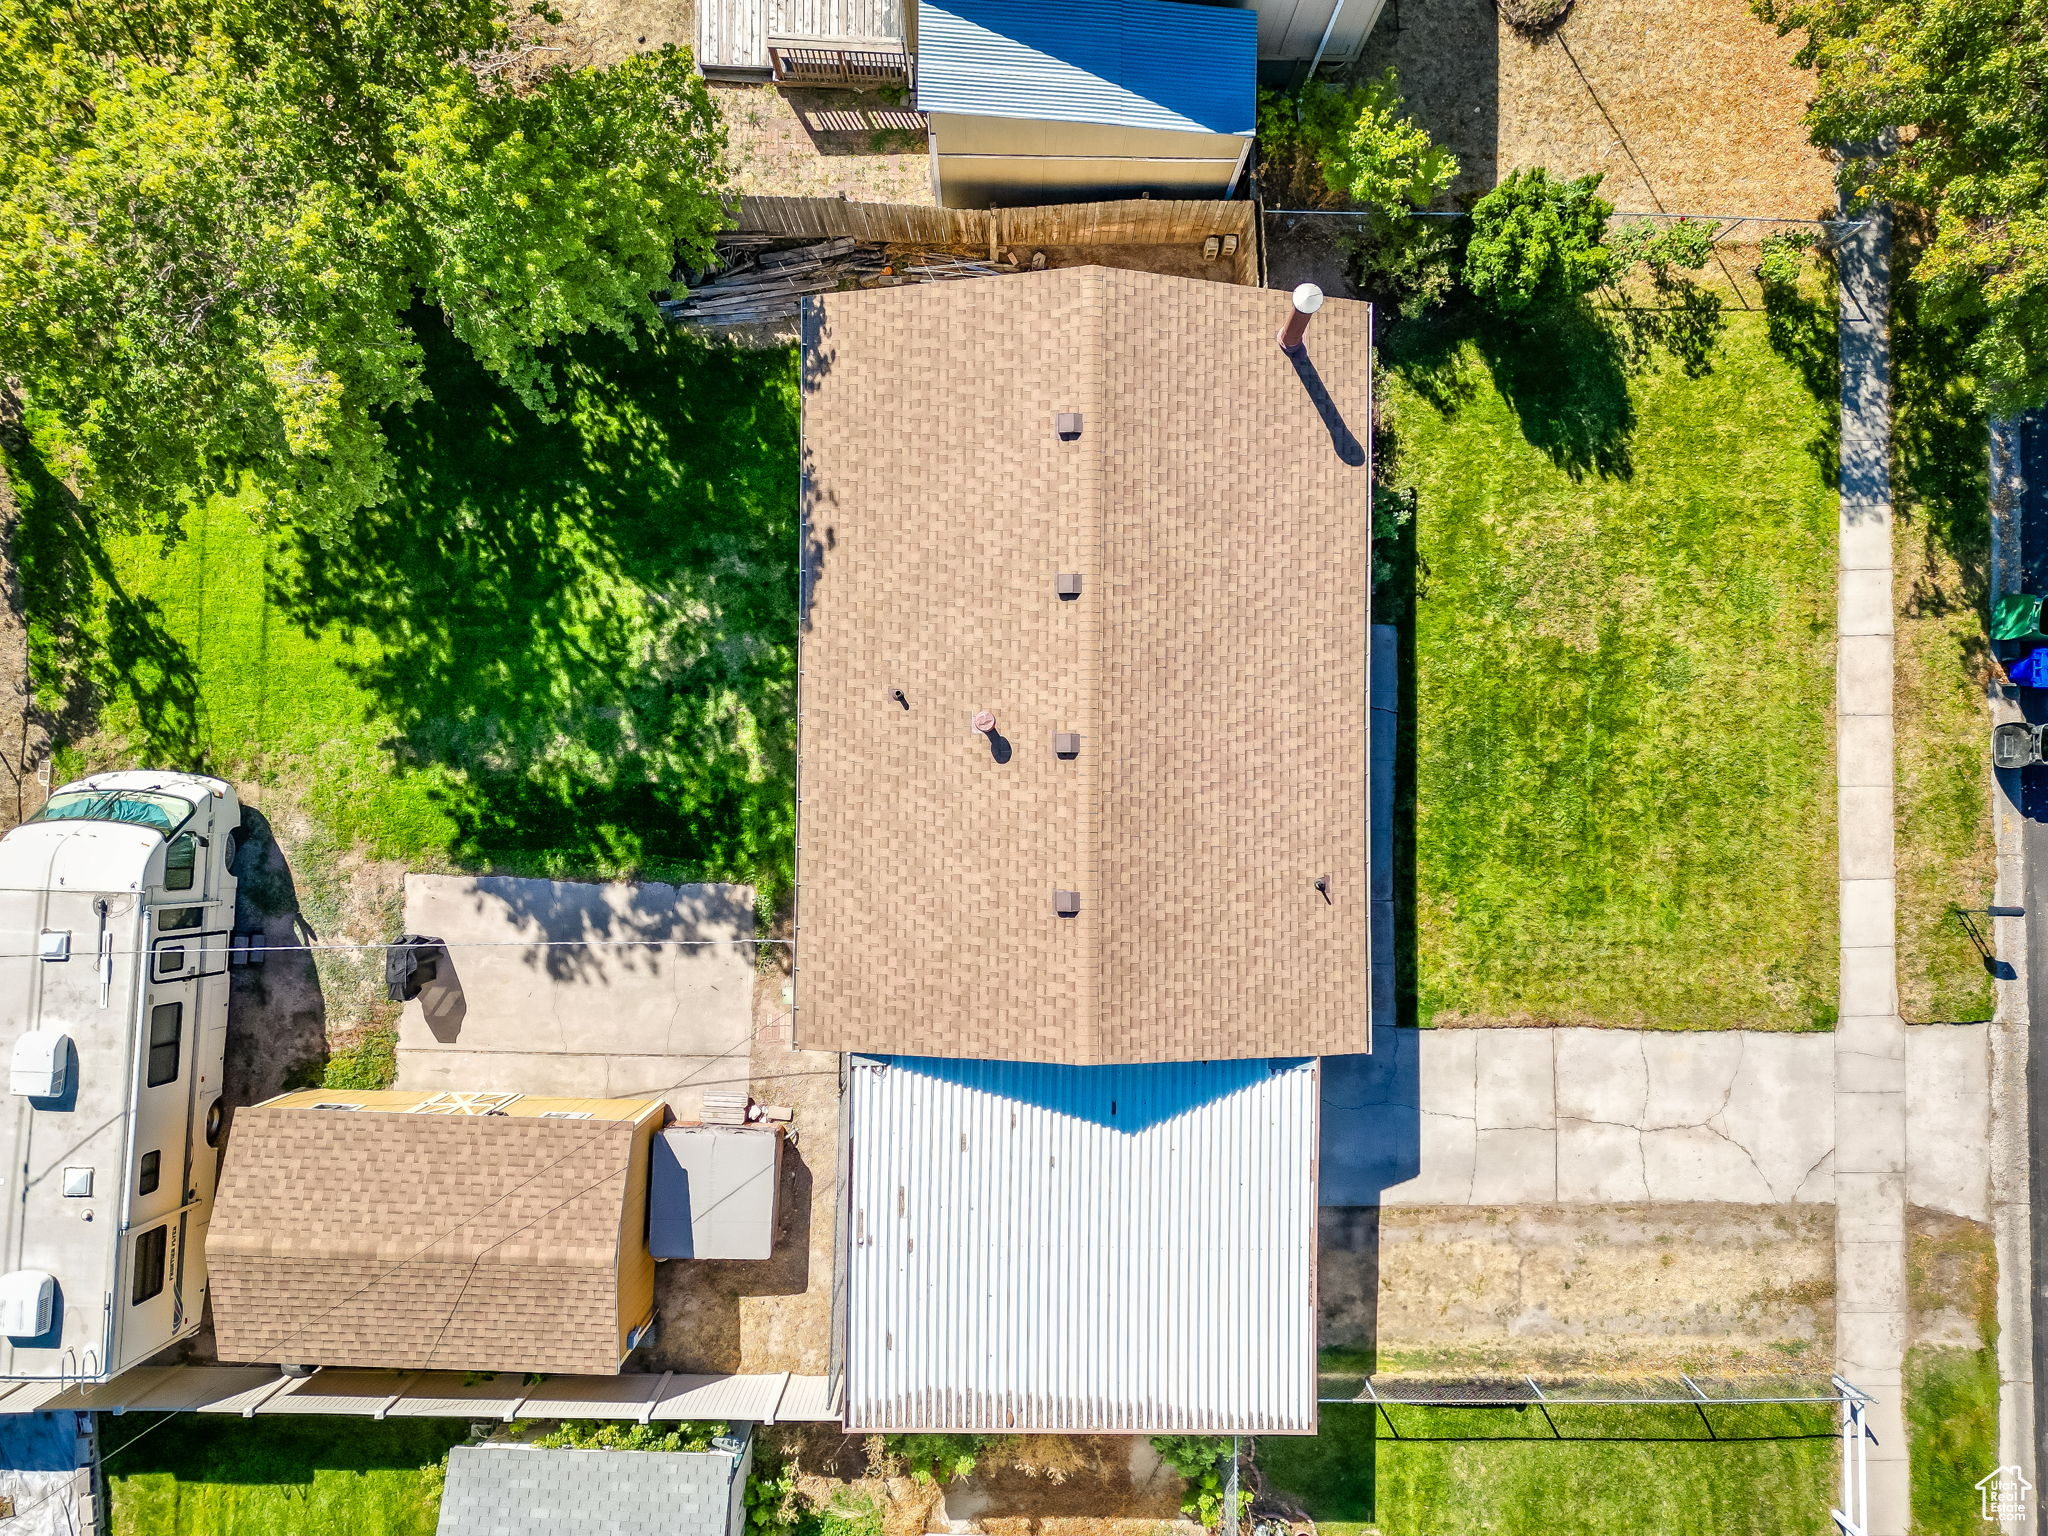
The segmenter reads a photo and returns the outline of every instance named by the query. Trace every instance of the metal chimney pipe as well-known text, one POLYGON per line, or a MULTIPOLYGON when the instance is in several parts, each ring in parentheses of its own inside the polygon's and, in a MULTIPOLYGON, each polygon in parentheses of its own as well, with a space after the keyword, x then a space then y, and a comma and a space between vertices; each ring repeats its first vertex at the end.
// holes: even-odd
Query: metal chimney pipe
POLYGON ((1292 293, 1292 308, 1285 323, 1278 333, 1276 338, 1282 351, 1290 357, 1298 358, 1306 355, 1305 336, 1310 319, 1324 303, 1324 294, 1316 284, 1305 283, 1298 286, 1292 293))

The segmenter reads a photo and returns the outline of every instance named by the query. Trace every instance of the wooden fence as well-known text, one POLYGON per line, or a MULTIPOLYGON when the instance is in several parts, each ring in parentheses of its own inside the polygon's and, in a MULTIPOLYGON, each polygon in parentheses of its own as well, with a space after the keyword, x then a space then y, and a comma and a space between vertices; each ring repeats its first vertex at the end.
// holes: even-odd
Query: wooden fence
POLYGON ((1229 259, 1240 284, 1256 285, 1255 205, 1249 201, 1143 199, 988 210, 943 209, 916 205, 853 202, 827 198, 743 197, 736 217, 739 232, 821 238, 846 237, 881 243, 929 243, 995 251, 1040 246, 1197 245, 1210 236, 1237 236, 1237 251, 1229 259))

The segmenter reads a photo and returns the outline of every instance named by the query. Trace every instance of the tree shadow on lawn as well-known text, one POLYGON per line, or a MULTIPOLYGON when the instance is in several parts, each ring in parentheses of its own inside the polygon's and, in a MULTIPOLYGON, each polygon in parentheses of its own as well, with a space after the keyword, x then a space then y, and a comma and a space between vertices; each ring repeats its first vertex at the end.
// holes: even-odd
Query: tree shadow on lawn
POLYGON ((1524 439, 1570 476, 1628 479, 1633 473, 1631 444, 1637 420, 1629 389, 1631 344, 1604 315, 1585 305, 1558 306, 1516 320, 1486 315, 1468 302, 1426 319, 1392 324, 1382 351, 1387 365, 1432 408, 1450 416, 1477 397, 1480 382, 1471 370, 1470 354, 1475 352, 1499 394, 1514 412, 1524 439))
POLYGON ((789 352, 734 352, 671 333, 640 338, 637 348, 594 336, 560 349, 559 419, 540 421, 429 320, 421 322, 432 398, 387 422, 398 465, 393 495, 334 537, 302 535, 275 575, 282 607, 310 633, 335 629, 376 641, 350 671, 399 725, 389 747, 403 769, 447 768, 443 797, 460 831, 451 855, 472 867, 568 876, 631 871, 671 879, 751 879, 778 893, 792 859, 798 447, 795 371, 789 352))
POLYGON ((184 646, 168 632, 158 603, 128 591, 104 543, 111 530, 72 492, 22 430, 16 412, 0 412, 0 448, 19 511, 8 552, 15 565, 29 630, 36 708, 57 746, 80 740, 97 727, 104 701, 120 692, 133 696, 142 737, 134 746, 141 762, 189 771, 205 769, 198 670, 184 646))

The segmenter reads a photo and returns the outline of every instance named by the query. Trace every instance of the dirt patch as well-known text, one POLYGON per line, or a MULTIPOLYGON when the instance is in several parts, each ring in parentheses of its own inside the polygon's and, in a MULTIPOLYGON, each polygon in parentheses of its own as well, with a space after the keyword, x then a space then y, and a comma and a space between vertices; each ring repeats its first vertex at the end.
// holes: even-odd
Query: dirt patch
POLYGON ((903 93, 779 88, 767 85, 711 82, 711 94, 727 124, 734 187, 744 195, 842 197, 855 201, 934 204, 927 136, 922 116, 909 107, 903 93))
POLYGON ((1561 26, 1536 39, 1517 31, 1489 0, 1390 0, 1356 67, 1362 77, 1395 66, 1411 109, 1461 161, 1460 193, 1484 191, 1510 170, 1540 164, 1562 174, 1605 173, 1604 193, 1622 210, 1787 218, 1829 216, 1834 204, 1831 165, 1809 142, 1800 118, 1811 93, 1811 76, 1790 61, 1798 43, 1753 17, 1745 0, 1701 0, 1686 6, 1651 7, 1614 0, 1578 0, 1561 26))
POLYGON ((635 1369, 707 1372, 825 1374, 830 1353, 839 1131, 839 1062, 833 1053, 796 1050, 790 1043, 791 1014, 782 992, 789 980, 786 949, 774 945, 756 970, 751 1094, 760 1102, 792 1109, 792 1143, 785 1148, 777 1234, 772 1257, 761 1261, 669 1261, 657 1266, 656 1297, 659 1334, 635 1369))
POLYGON ((1909 1345, 1972 1349, 1988 1347, 1997 1337, 1997 1270, 1994 1230, 1987 1224, 1914 1205, 1908 1209, 1908 1251, 1909 1345))
POLYGON ((1182 1479, 1159 1460, 1145 1436, 1030 1435, 993 1437, 983 1446, 972 1474, 941 1487, 907 1476, 881 1436, 849 1436, 823 1425, 763 1427, 757 1441, 757 1466, 772 1475, 786 1471, 791 1478, 793 1511, 829 1511, 842 1524, 864 1525, 878 1536, 920 1536, 924 1532, 985 1533, 989 1536, 1193 1536, 1201 1528, 1181 1516, 1182 1479))
POLYGON ((1834 1268, 1833 1209, 1825 1205, 1641 1205, 1330 1209, 1323 1212, 1319 1280, 1323 1346, 1364 1356, 1377 1371, 1537 1375, 1580 1372, 1627 1376, 1685 1370, 1709 1374, 1824 1367, 1832 1349, 1834 1268))

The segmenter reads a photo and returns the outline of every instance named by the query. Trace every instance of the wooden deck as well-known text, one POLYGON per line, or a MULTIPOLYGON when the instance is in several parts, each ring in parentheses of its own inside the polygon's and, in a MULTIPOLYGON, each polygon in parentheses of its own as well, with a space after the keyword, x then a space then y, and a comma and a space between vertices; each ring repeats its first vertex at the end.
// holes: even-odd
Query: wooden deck
POLYGON ((860 56, 860 67, 838 72, 846 78, 828 81, 811 74, 791 74, 791 82, 846 83, 885 76, 867 56, 904 55, 903 0, 699 0, 697 57, 700 69, 720 73, 769 75, 774 63, 770 46, 787 51, 829 51, 860 56))

